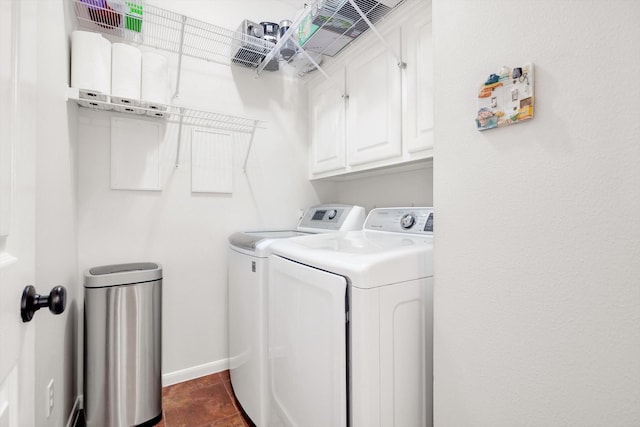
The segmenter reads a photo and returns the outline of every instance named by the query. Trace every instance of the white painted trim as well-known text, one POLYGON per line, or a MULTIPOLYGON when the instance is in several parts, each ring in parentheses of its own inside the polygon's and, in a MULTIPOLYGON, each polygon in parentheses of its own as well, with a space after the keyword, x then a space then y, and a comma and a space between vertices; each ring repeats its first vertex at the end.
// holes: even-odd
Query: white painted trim
POLYGON ((0 269, 7 267, 10 265, 14 264, 17 260, 17 258, 6 252, 0 252, 0 269))
POLYGON ((223 371, 229 369, 229 360, 227 359, 220 360, 169 373, 163 374, 162 377, 162 383, 163 387, 198 378, 204 376, 223 371))
POLYGON ((75 401, 67 422, 65 427, 74 427, 74 422, 76 419, 80 410, 83 406, 83 395, 78 395, 75 401))

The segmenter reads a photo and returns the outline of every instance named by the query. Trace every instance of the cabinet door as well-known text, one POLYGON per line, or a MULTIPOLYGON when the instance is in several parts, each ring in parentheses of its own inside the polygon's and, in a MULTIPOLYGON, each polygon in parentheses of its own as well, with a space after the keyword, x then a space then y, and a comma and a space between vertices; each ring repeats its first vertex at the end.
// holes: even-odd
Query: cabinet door
MULTIPOLYGON (((349 94, 347 123, 348 127, 349 165, 358 165, 401 156, 402 152, 401 129, 401 71, 394 56, 390 53, 376 39, 376 43, 359 50, 361 54, 355 57, 347 67, 348 81, 347 89, 349 94)), ((396 30, 384 36, 390 44, 396 46, 399 52, 400 31, 396 30)))
POLYGON ((344 88, 344 71, 342 71, 331 77, 333 81, 324 81, 309 90, 309 104, 311 144, 310 163, 311 175, 342 169, 346 168, 346 153, 345 142, 346 138, 345 121, 345 102, 340 88, 344 88))
POLYGON ((404 138, 407 152, 412 154, 433 148, 433 51, 431 19, 428 13, 415 14, 415 18, 403 25, 403 36, 405 51, 405 56, 407 65, 405 94, 406 94, 404 129, 404 138))

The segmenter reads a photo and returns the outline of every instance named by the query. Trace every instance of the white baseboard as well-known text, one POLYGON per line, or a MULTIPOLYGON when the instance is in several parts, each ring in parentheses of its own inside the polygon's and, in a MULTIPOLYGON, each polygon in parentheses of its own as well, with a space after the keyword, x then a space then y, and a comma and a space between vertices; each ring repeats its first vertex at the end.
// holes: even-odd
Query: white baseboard
POLYGON ((82 406, 83 395, 78 395, 80 396, 77 396, 67 422, 65 427, 74 427, 74 423, 82 406))
POLYGON ((220 360, 204 364, 181 370, 164 374, 162 376, 162 383, 163 387, 198 378, 204 376, 223 371, 229 369, 229 360, 227 359, 220 360))

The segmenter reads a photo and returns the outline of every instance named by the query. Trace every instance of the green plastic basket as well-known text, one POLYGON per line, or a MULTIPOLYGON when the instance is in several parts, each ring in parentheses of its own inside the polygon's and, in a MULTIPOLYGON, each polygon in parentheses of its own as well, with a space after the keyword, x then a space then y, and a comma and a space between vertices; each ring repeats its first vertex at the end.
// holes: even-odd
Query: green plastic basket
POLYGON ((141 32, 142 27, 143 5, 138 3, 126 2, 128 8, 128 12, 126 13, 125 26, 126 29, 136 32, 141 32))

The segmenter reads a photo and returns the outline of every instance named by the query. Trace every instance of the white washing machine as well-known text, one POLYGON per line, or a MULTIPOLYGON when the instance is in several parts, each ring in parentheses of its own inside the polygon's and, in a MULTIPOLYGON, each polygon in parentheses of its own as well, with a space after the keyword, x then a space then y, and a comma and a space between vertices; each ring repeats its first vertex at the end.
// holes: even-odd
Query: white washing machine
POLYGON ((433 208, 391 208, 371 210, 361 231, 298 237, 272 243, 269 264, 268 327, 270 392, 271 396, 270 427, 419 427, 432 425, 432 388, 433 208))
POLYGON ((308 209, 295 230, 241 232, 232 234, 229 238, 228 268, 230 377, 234 392, 244 411, 258 427, 268 426, 269 410, 267 367, 267 316, 266 305, 269 246, 275 241, 303 235, 361 229, 365 219, 365 209, 359 206, 333 204, 316 206, 308 209))

